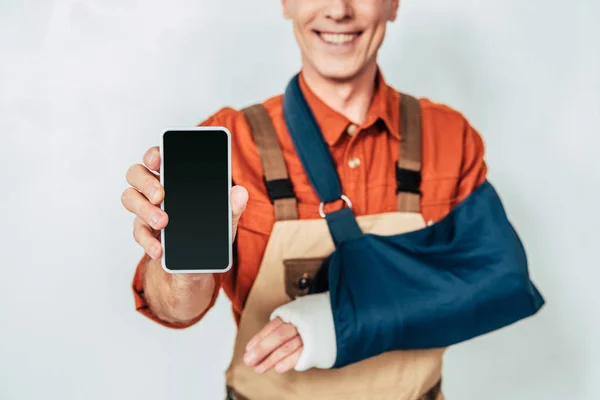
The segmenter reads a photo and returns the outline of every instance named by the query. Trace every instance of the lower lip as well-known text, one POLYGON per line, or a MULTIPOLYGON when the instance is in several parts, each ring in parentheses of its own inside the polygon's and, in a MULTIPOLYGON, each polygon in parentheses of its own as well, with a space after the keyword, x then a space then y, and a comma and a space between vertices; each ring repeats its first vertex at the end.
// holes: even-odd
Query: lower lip
POLYGON ((349 41, 341 43, 334 43, 326 41, 318 32, 315 32, 315 33, 321 42, 331 48, 331 49, 346 50, 353 46, 358 40, 358 38, 362 35, 360 34, 354 35, 353 39, 349 41))

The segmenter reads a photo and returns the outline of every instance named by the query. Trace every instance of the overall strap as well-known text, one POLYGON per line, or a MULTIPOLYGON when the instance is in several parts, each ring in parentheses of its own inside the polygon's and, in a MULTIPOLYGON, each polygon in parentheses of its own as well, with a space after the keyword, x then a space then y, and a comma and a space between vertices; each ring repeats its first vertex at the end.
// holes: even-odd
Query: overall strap
POLYGON ((419 100, 409 95, 401 93, 400 98, 401 135, 398 161, 396 167, 397 192, 398 212, 405 212, 420 213, 421 158, 421 112, 419 100))
POLYGON ((262 104, 255 104, 241 110, 249 124, 254 141, 257 146, 263 168, 265 185, 271 201, 274 206, 276 221, 298 219, 297 208, 297 200, 290 180, 276 132, 266 110, 262 104))
POLYGON ((341 192, 341 185, 332 156, 315 119, 301 91, 298 80, 298 74, 289 83, 284 94, 283 101, 284 118, 293 143, 307 175, 314 189, 317 193, 321 201, 320 212, 321 216, 326 219, 333 241, 336 246, 343 242, 362 237, 362 232, 351 209, 351 201, 341 192), (324 215, 323 210, 324 204, 335 201, 343 198, 348 206, 324 215))

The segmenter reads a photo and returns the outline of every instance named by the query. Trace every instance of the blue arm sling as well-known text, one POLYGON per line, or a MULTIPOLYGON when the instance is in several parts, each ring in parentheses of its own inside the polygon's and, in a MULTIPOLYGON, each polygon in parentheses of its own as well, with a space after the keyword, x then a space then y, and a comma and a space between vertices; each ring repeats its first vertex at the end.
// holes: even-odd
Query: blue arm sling
MULTIPOLYGON (((507 217, 499 196, 489 182, 485 181, 442 220, 421 230, 390 236, 363 234, 350 207, 346 207, 325 216, 336 249, 323 264, 331 301, 337 344, 337 356, 334 369, 389 351, 447 347, 507 326, 537 313, 545 303, 543 298, 530 279, 525 251, 517 234, 507 217)), ((285 122, 304 168, 321 201, 325 203, 341 199, 341 187, 331 155, 315 120, 301 92, 296 74, 286 89, 283 102, 285 122)))

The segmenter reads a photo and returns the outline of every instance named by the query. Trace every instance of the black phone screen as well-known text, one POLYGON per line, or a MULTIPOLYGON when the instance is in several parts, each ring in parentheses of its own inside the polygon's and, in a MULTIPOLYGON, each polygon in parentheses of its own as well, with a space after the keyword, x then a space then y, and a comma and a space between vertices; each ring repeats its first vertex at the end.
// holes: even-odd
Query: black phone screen
POLYGON ((161 181, 165 191, 165 195, 162 207, 168 217, 167 226, 162 230, 163 258, 163 268, 169 272, 223 272, 229 269, 231 262, 231 226, 230 193, 231 184, 230 169, 230 133, 224 128, 200 127, 187 130, 168 130, 163 133, 161 153, 162 159, 161 172, 161 181))

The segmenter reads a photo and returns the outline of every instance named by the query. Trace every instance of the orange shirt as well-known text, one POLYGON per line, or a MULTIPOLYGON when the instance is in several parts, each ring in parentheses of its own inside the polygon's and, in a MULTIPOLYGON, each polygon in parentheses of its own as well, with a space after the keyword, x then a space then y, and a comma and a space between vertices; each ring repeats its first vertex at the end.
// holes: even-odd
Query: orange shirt
MULTIPOLYGON (((395 164, 399 152, 400 124, 400 97, 397 91, 387 84, 379 71, 374 97, 365 121, 359 126, 354 125, 345 117, 327 106, 310 90, 300 74, 300 87, 320 127, 337 167, 343 191, 352 201, 355 216, 397 211, 395 164)), ((420 102, 422 109, 422 155, 421 212, 426 222, 440 220, 486 178, 487 169, 484 160, 484 145, 480 136, 460 113, 448 107, 423 98, 420 102)), ((239 110, 224 108, 199 125, 225 126, 232 134, 232 181, 245 187, 249 193, 248 205, 239 222, 234 252, 234 265, 227 273, 215 275, 216 287, 208 311, 215 301, 221 288, 231 300, 234 318, 237 324, 249 290, 255 279, 274 221, 274 211, 264 185, 261 160, 244 116, 239 110)), ((296 153, 283 118, 282 94, 266 100, 264 104, 274 124, 298 202, 298 215, 300 219, 319 219, 319 199, 312 187, 296 153)), ((198 322, 205 314, 186 324, 170 324, 160 320, 151 313, 143 296, 141 265, 147 259, 145 254, 138 264, 132 285, 137 310, 152 320, 172 328, 185 328, 198 322)))

